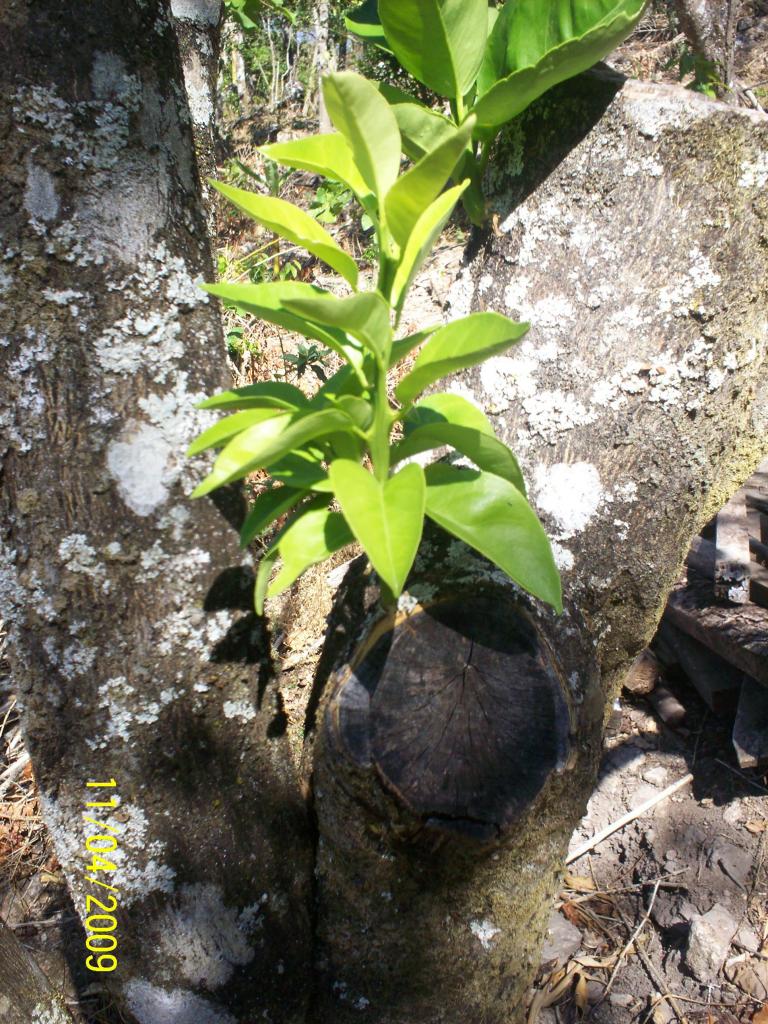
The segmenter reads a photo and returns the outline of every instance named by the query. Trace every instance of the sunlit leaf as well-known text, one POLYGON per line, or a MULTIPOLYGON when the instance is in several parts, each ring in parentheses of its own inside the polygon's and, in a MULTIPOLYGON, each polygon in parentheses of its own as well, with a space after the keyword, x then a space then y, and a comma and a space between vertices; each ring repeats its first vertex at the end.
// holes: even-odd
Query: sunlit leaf
POLYGON ((322 464, 322 455, 311 455, 307 452, 302 450, 294 450, 266 468, 272 479, 282 482, 288 487, 305 491, 309 490, 327 494, 332 491, 326 470, 322 464))
POLYGON ((282 565, 266 591, 266 596, 272 597, 280 593, 288 587, 309 567, 325 560, 336 551, 352 542, 354 538, 343 516, 326 508, 312 508, 301 514, 284 529, 275 544, 282 565))
POLYGON ((315 412, 286 413, 258 423, 242 432, 229 442, 219 455, 211 472, 193 492, 192 497, 200 497, 222 485, 239 479, 258 468, 268 466, 289 452, 311 440, 350 427, 350 421, 345 413, 333 408, 315 412))
POLYGON ((358 269, 353 258, 340 247, 329 233, 312 217, 291 203, 275 197, 262 195, 213 181, 212 185, 233 204, 265 227, 306 250, 325 262, 347 280, 354 289, 357 285, 358 269))
POLYGON ((398 339, 393 342, 392 348, 390 353, 389 368, 393 367, 412 351, 420 345, 437 330, 440 328, 441 324, 435 324, 414 333, 404 338, 398 339))
POLYGON ((389 305, 378 292, 361 292, 351 296, 340 298, 326 294, 307 298, 285 299, 284 304, 287 309, 309 320, 344 331, 357 339, 379 358, 383 359, 391 338, 390 315, 389 305))
POLYGON ((401 309, 411 283, 420 266, 431 251, 434 244, 448 220, 458 200, 470 182, 468 180, 441 194, 421 215, 415 225, 400 260, 395 276, 392 291, 392 303, 398 311, 401 309))
POLYGON ((286 487, 273 487, 257 496, 253 503, 240 531, 240 547, 245 548, 273 522, 292 509, 305 495, 307 491, 286 487))
POLYGON ((308 400, 301 390, 286 382, 262 382, 222 392, 198 403, 197 408, 232 409, 280 408, 287 409, 297 409, 307 405, 308 400))
POLYGON ((378 15, 377 0, 365 0, 365 2, 354 8, 346 14, 344 19, 346 27, 354 34, 385 49, 389 50, 378 15))
POLYGON ((452 372, 474 365, 502 352, 528 332, 529 324, 517 323, 493 311, 474 314, 446 325, 433 335, 418 354, 410 372, 400 383, 396 389, 396 396, 402 404, 407 405, 422 391, 432 383, 452 372))
POLYGON ((260 152, 272 160, 289 167, 310 171, 330 179, 343 182, 361 199, 370 193, 355 164, 352 150, 344 136, 338 133, 316 135, 281 143, 277 143, 260 147, 260 152))
POLYGON ((423 527, 425 492, 424 473, 419 465, 409 465, 383 483, 357 463, 350 460, 341 459, 333 462, 329 469, 329 476, 345 518, 355 535, 366 551, 373 566, 396 597, 401 593, 416 554, 423 527))
POLYGON ((424 451, 448 445, 471 460, 478 468, 501 477, 511 483, 525 495, 525 488, 521 470, 513 453, 500 439, 483 431, 447 422, 439 423, 435 422, 414 430, 394 449, 393 460, 399 461, 424 451))
POLYGON ((352 150, 355 163, 367 187, 379 198, 383 198, 397 178, 400 163, 401 141, 396 119, 389 105, 373 84, 354 72, 340 72, 323 78, 323 91, 329 116, 336 129, 344 135, 352 150))
POLYGON ((483 58, 487 35, 487 0, 378 0, 378 12, 387 41, 400 62, 415 78, 440 95, 452 98, 464 96, 473 85, 483 58))
POLYGON ((273 408, 258 408, 237 412, 220 420, 201 434, 189 447, 186 454, 190 457, 210 448, 220 447, 224 445, 233 437, 255 424, 279 415, 280 411, 273 408))
POLYGON ((377 87, 392 107, 401 134, 403 151, 412 161, 417 161, 441 142, 452 135, 456 127, 453 121, 440 112, 425 106, 416 99, 403 91, 384 83, 379 83, 377 87))
POLYGON ((233 306, 240 312, 250 313, 290 330, 321 342, 346 360, 358 364, 362 363, 362 353, 351 347, 343 331, 311 322, 287 309, 286 304, 289 300, 321 297, 332 294, 316 287, 302 282, 286 281, 261 284, 208 284, 201 286, 209 293, 220 298, 227 304, 233 306))
POLYGON ((647 0, 556 0, 516 0, 504 5, 494 25, 478 79, 478 99, 473 109, 480 126, 498 126, 514 118, 549 88, 589 68, 616 47, 632 30, 642 15, 647 0))
POLYGON ((439 195, 462 155, 468 149, 475 121, 471 116, 463 125, 441 141, 406 172, 400 176, 387 195, 385 201, 385 211, 387 223, 398 244, 404 248, 421 215, 439 195))
POLYGON ((563 611, 560 579, 546 534, 534 512, 519 489, 501 477, 488 473, 455 467, 439 463, 428 467, 425 473, 427 482, 426 514, 442 527, 478 551, 499 567, 525 590, 553 606, 557 612, 563 611))

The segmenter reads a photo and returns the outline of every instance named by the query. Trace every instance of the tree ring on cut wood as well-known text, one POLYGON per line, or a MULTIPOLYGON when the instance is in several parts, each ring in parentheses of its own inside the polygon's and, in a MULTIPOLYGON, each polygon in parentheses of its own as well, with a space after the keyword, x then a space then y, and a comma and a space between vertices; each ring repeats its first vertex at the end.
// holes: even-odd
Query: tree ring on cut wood
POLYGON ((570 714, 564 682, 555 657, 539 626, 523 604, 507 591, 455 594, 379 623, 351 661, 341 672, 326 714, 335 745, 363 769, 373 769, 386 790, 427 827, 461 834, 482 841, 498 838, 533 802, 552 773, 563 769, 569 753, 570 714))

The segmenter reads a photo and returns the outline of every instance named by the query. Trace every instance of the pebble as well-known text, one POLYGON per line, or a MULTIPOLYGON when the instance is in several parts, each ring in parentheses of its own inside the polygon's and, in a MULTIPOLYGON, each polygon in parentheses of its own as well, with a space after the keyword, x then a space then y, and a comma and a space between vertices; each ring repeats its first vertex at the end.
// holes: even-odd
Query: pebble
POLYGON ((581 947, 582 937, 580 931, 556 910, 550 916, 547 935, 541 955, 542 962, 556 960, 559 965, 565 964, 581 947))
POLYGON ((658 787, 663 786, 667 778, 668 773, 666 768, 662 766, 656 766, 643 771, 641 776, 644 781, 658 787))
POLYGON ((729 950, 732 938, 737 929, 737 923, 729 913, 721 907, 715 906, 704 915, 696 915, 692 918, 685 953, 685 964, 692 975, 702 983, 710 983, 714 981, 722 966, 729 950))

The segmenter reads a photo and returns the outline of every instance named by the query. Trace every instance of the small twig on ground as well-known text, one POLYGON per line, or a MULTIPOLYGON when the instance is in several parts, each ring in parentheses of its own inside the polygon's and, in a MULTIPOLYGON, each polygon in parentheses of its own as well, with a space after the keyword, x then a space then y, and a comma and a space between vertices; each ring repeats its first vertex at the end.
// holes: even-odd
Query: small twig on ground
MULTIPOLYGON (((671 993, 663 977, 654 966, 648 955, 640 946, 635 946, 636 952, 652 981, 659 991, 661 997, 666 1001, 677 1016, 679 1024, 686 1024, 686 1018, 680 1007, 677 997, 671 993)), ((619 906, 616 906, 617 911, 628 931, 631 929, 631 924, 619 906)))
POLYGON ((748 777, 725 762, 719 759, 715 759, 717 763, 724 767, 739 777, 744 781, 758 789, 763 793, 768 794, 768 789, 748 777))
POLYGON ((13 784, 29 763, 30 759, 29 753, 24 751, 18 759, 0 774, 0 801, 3 798, 6 792, 13 784))
POLYGON ((578 859, 612 834, 688 784, 692 781, 693 777, 690 773, 685 776, 636 808, 628 812, 610 825, 603 829, 567 856, 565 864, 569 864, 578 859))

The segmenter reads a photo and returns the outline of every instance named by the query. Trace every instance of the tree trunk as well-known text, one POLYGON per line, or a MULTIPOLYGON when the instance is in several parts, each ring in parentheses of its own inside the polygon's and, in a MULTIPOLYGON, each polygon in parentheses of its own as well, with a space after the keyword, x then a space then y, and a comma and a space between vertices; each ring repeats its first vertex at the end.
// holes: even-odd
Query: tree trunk
POLYGON ((317 93, 318 130, 322 133, 330 133, 333 129, 326 107, 322 87, 322 77, 334 70, 329 46, 330 30, 330 0, 319 0, 314 9, 313 31, 314 35, 314 47, 313 62, 315 69, 314 81, 317 93))
POLYGON ((475 239, 450 296, 452 313, 491 308, 532 322, 530 335, 510 353, 457 376, 451 386, 486 409, 519 457, 563 573, 566 611, 559 617, 533 604, 461 546, 429 531, 397 623, 382 624, 367 648, 348 659, 376 598, 363 578, 350 586, 334 636, 347 638, 347 665, 336 677, 320 711, 315 756, 315 800, 318 823, 318 938, 322 978, 316 1013, 323 1024, 365 1019, 372 1023, 517 1024, 525 1019, 525 994, 536 969, 551 899, 570 836, 595 785, 603 709, 654 630, 691 538, 751 472, 766 452, 766 352, 768 341, 766 153, 768 118, 706 100, 683 89, 586 76, 551 93, 505 135, 493 167, 498 230, 475 239))
POLYGON ((223 6, 221 0, 171 0, 171 7, 182 66, 188 108, 191 121, 197 161, 208 228, 213 233, 215 221, 214 191, 206 180, 216 176, 216 96, 223 6))
POLYGON ((48 1024, 72 1024, 72 1018, 62 997, 51 986, 46 977, 9 928, 0 919, 0 1019, 5 1024, 27 1024, 44 1021, 48 1024))
POLYGON ((712 62, 718 67, 725 90, 721 90, 725 99, 733 83, 736 28, 739 3, 735 0, 675 0, 675 8, 681 27, 694 51, 712 62))
POLYGON ((2 373, 2 614, 9 626, 11 666, 47 823, 80 916, 94 914, 94 897, 116 908, 117 970, 91 975, 109 986, 138 1024, 249 1020, 302 1021, 308 986, 311 846, 302 799, 284 733, 284 714, 272 682, 268 638, 251 609, 252 571, 238 551, 232 526, 243 513, 240 492, 191 504, 186 497, 203 466, 184 460, 185 447, 208 419, 193 404, 228 381, 218 312, 196 285, 212 274, 171 12, 158 0, 107 0, 89 8, 86 32, 81 8, 63 0, 7 0, 0 8, 0 112, 5 239, 0 287, 3 306, 2 373))

